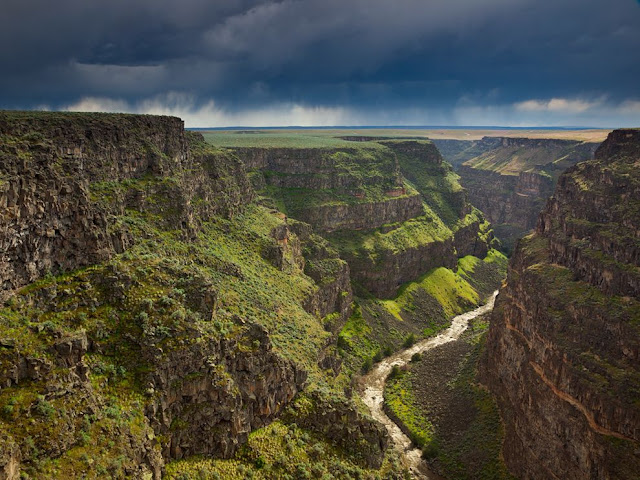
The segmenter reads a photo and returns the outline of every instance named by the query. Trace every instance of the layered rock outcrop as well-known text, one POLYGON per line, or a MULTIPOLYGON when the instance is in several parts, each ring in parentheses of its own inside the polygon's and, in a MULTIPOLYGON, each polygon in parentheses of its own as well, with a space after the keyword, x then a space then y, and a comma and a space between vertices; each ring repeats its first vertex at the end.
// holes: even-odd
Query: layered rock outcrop
POLYGON ((578 164, 561 176, 554 194, 541 216, 535 234, 520 241, 510 263, 507 282, 496 302, 481 373, 499 402, 505 426, 504 459, 513 474, 522 479, 582 479, 587 478, 610 479, 636 478, 640 467, 640 409, 637 400, 640 389, 640 291, 638 287, 640 264, 637 245, 640 238, 640 130, 619 130, 613 132, 598 150, 594 160, 578 164))
MULTIPOLYGON (((14 289, 34 281, 47 273, 55 273, 105 261, 116 253, 121 253, 135 241, 125 226, 116 222, 116 216, 130 208, 161 213, 168 228, 184 229, 186 235, 195 235, 198 223, 216 215, 231 215, 252 199, 252 192, 241 162, 230 155, 214 155, 194 149, 189 153, 182 120, 172 117, 125 115, 39 114, 0 112, 0 224, 0 278, 3 298, 14 289), (137 185, 123 191, 117 184, 128 181, 137 185)), ((194 145, 204 140, 195 138, 194 145)))
POLYGON ((397 139, 361 137, 347 139, 367 144, 361 147, 301 149, 289 148, 235 148, 235 152, 242 157, 253 172, 254 181, 261 194, 272 199, 294 218, 307 222, 324 233, 348 263, 352 278, 376 296, 392 297, 402 283, 416 279, 431 269, 441 266, 455 267, 457 258, 467 255, 486 256, 492 237, 479 212, 472 208, 455 175, 432 143, 413 139, 397 139))
POLYGON ((0 261, 3 305, 0 326, 0 478, 15 478, 20 472, 45 478, 75 474, 90 466, 114 477, 161 478, 166 461, 198 455, 229 459, 247 439, 248 433, 275 420, 304 387, 308 369, 331 368, 338 372, 341 363, 325 350, 336 332, 349 316, 352 298, 348 265, 305 225, 287 221, 285 215, 251 203, 255 196, 242 161, 231 152, 212 149, 199 134, 185 132, 179 118, 146 116, 3 112, 0 116, 0 244, 3 255, 0 261), (304 360, 285 353, 301 345, 296 351, 304 360), (89 464, 77 465, 81 451, 89 464))
POLYGON ((470 202, 482 211, 493 225, 506 250, 511 251, 516 240, 535 228, 538 215, 553 192, 558 177, 562 171, 578 162, 591 159, 598 143, 550 139, 538 139, 495 137, 486 137, 478 141, 438 140, 434 141, 447 160, 456 165, 461 183, 468 192, 470 202))

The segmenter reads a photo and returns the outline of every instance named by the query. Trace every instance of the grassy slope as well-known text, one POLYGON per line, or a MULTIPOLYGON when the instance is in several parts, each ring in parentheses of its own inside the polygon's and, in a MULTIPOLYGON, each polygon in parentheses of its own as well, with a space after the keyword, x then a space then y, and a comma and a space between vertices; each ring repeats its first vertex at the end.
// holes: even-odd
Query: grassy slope
POLYGON ((416 339, 431 336, 448 326, 450 318, 482 303, 499 284, 506 272, 507 258, 495 250, 491 250, 484 260, 469 255, 459 260, 456 273, 443 267, 432 270, 416 281, 405 284, 394 299, 382 300, 371 297, 356 297, 357 306, 340 333, 338 345, 348 367, 353 371, 357 371, 371 359, 384 353, 385 349, 394 351, 402 347, 411 334, 416 339))
POLYGON ((437 471, 446 477, 464 480, 470 479, 501 480, 511 479, 500 456, 503 433, 497 406, 489 393, 478 385, 476 378, 476 365, 484 345, 488 323, 485 319, 477 319, 457 342, 441 346, 423 355, 422 359, 409 365, 409 369, 401 370, 388 381, 384 394, 386 406, 403 425, 415 445, 423 449, 423 454, 437 471))
POLYGON ((397 472, 403 470, 396 459, 388 459, 379 471, 364 469, 356 464, 342 452, 323 439, 300 428, 295 424, 287 424, 277 421, 270 425, 251 433, 248 442, 232 460, 218 460, 202 458, 194 458, 174 462, 167 467, 167 478, 176 480, 197 479, 238 479, 242 478, 290 480, 320 478, 328 480, 335 479, 345 480, 366 478, 371 480, 384 479, 397 479, 402 478, 397 472))
MULTIPOLYGON (((36 358, 52 358, 49 348, 53 339, 84 332, 98 347, 85 355, 95 399, 82 398, 45 400, 48 379, 38 382, 21 382, 20 386, 0 389, 0 435, 6 432, 21 445, 23 453, 22 471, 37 478, 72 477, 86 472, 99 477, 108 473, 116 477, 134 460, 130 453, 137 438, 154 438, 144 413, 148 398, 141 380, 153 366, 144 363, 138 353, 138 341, 151 342, 166 351, 180 346, 181 335, 194 328, 213 341, 221 336, 241 336, 233 316, 257 322, 267 328, 275 352, 301 365, 309 372, 309 388, 326 389, 336 395, 343 395, 342 390, 331 391, 330 380, 317 365, 319 351, 325 347, 329 336, 320 319, 306 312, 302 305, 314 287, 312 280, 292 264, 282 272, 263 257, 264 247, 272 244, 271 230, 283 221, 281 215, 261 206, 250 205, 231 220, 218 217, 203 225, 197 238, 186 238, 183 231, 167 230, 162 215, 128 210, 116 220, 127 227, 138 242, 124 253, 102 264, 56 276, 48 276, 22 289, 11 302, 0 309, 0 338, 12 338, 12 349, 36 358), (217 312, 212 322, 191 308, 184 292, 202 285, 217 291, 217 312), (113 275, 131 280, 132 286, 123 290, 122 299, 114 302, 100 280, 113 275), (35 307, 30 298, 50 291, 57 292, 56 301, 35 307), (55 453, 55 444, 62 437, 68 438, 69 449, 55 453), (83 414, 91 403, 96 401, 101 408, 92 415, 83 414)), ((292 428, 297 448, 311 452, 317 443, 326 451, 321 456, 325 470, 339 471, 336 478, 361 478, 362 473, 345 455, 333 452, 329 444, 293 426, 287 428, 279 424, 274 429, 292 428)), ((154 179, 145 179, 96 183, 89 189, 94 201, 109 202, 112 195, 146 187, 154 179)), ((191 462, 182 462, 170 467, 169 471, 181 478, 190 478, 191 462)), ((271 446, 268 454, 287 456, 287 439, 271 446)), ((254 459, 241 455, 233 464, 251 470, 254 459)), ((253 439, 279 435, 268 429, 254 432, 253 439)), ((401 470, 388 459, 383 470, 393 475, 401 470)), ((210 468, 219 470, 215 461, 210 461, 210 468)), ((162 182, 177 182, 177 179, 163 178, 162 182)), ((295 478, 302 478, 287 468, 295 478)))
POLYGON ((517 175, 521 172, 536 172, 550 176, 557 175, 562 171, 571 166, 576 162, 575 158, 586 158, 585 154, 581 156, 573 150, 580 145, 572 143, 567 144, 549 143, 544 145, 532 146, 510 146, 493 149, 465 162, 463 165, 482 170, 489 170, 505 175, 517 175))

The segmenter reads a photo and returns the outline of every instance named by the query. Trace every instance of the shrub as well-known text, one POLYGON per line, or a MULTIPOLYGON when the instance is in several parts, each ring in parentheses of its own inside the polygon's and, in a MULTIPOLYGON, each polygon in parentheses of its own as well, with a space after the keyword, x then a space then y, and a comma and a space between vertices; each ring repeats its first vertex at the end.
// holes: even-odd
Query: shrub
POLYGON ((438 454, 438 446, 434 443, 436 442, 431 442, 425 446, 424 447, 422 451, 422 457, 427 460, 435 458, 438 454))
POLYGON ((367 357, 364 361, 362 367, 362 373, 367 373, 371 370, 372 366, 372 362, 373 363, 371 358, 367 357))
POLYGON ((421 354, 416 352, 416 353, 413 354, 411 358, 411 362, 414 363, 421 361, 422 357, 421 354))
POLYGON ((46 400, 43 396, 39 396, 39 398, 35 406, 35 411, 39 414, 46 417, 52 417, 55 412, 55 409, 51 403, 46 400))
POLYGON ((404 339, 403 346, 404 348, 408 348, 414 345, 416 341, 416 339, 415 334, 411 333, 404 339))
POLYGON ((401 372, 401 370, 399 366, 394 364, 387 378, 390 380, 395 378, 399 376, 401 372))

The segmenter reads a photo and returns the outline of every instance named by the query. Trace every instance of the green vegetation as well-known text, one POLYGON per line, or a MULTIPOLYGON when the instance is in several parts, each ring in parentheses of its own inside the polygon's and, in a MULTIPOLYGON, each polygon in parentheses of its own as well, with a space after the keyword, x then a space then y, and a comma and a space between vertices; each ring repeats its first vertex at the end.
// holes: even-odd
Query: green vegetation
MULTIPOLYGON (((171 190, 180 188, 181 178, 147 176, 120 182, 102 181, 90 185, 91 198, 108 209, 116 198, 143 196, 144 209, 125 209, 110 228, 125 232, 135 242, 126 252, 95 266, 57 275, 49 275, 23 288, 0 311, 0 339, 11 339, 11 349, 0 347, 0 365, 7 368, 20 358, 28 358, 47 373, 38 379, 0 390, 0 434, 21 446, 23 472, 41 478, 72 477, 82 472, 96 471, 101 475, 123 476, 139 468, 135 453, 147 450, 157 456, 168 440, 160 435, 154 448, 146 444, 155 436, 144 411, 157 395, 149 388, 148 375, 163 365, 153 352, 160 351, 165 358, 182 351, 198 351, 200 341, 215 343, 219 339, 229 340, 241 352, 250 352, 261 346, 247 333, 254 322, 266 328, 275 353, 296 363, 309 373, 308 385, 329 385, 316 362, 329 337, 321 319, 304 311, 305 302, 317 287, 293 259, 277 268, 265 253, 279 246, 271 233, 284 222, 281 213, 256 205, 245 205, 243 211, 235 210, 233 217, 214 216, 208 221, 200 221, 188 236, 183 229, 175 229, 180 212, 174 211, 171 190), (81 342, 85 335, 92 348, 84 355, 89 383, 67 384, 68 368, 56 366, 59 359, 52 345, 58 341, 81 342), (52 395, 52 387, 73 394, 52 395)), ((231 385, 230 395, 234 395, 233 379, 222 363, 216 366, 215 382, 231 385)), ((333 268, 330 257, 317 261, 315 273, 333 268)), ((213 160, 233 161, 227 157, 215 157, 218 153, 203 146, 202 154, 214 156, 213 160)), ((185 426, 179 418, 170 427, 179 430, 185 426)), ((291 257, 293 252, 285 248, 284 257, 291 257)))
POLYGON ((433 441, 434 430, 433 426, 422 412, 413 394, 412 388, 408 371, 403 371, 399 368, 395 373, 389 376, 384 393, 384 399, 385 405, 390 411, 392 418, 398 419, 409 433, 409 437, 413 443, 418 448, 422 448, 430 446, 433 441))
POLYGON ((297 130, 255 130, 251 131, 241 130, 214 131, 210 130, 201 131, 207 141, 216 147, 237 148, 251 147, 262 148, 332 148, 337 147, 373 149, 379 148, 379 144, 372 142, 361 143, 344 140, 336 137, 337 132, 319 130, 315 131, 297 130))
MULTIPOLYGON (((459 176, 454 172, 449 164, 443 163, 440 155, 436 148, 431 143, 419 142, 425 151, 422 155, 409 154, 401 151, 397 153, 399 165, 403 174, 423 196, 429 210, 433 211, 442 222, 449 227, 453 227, 459 220, 466 203, 466 199, 462 188, 458 180, 459 176)), ((397 144, 397 142, 383 142, 389 145, 397 144)))
POLYGON ((488 323, 485 319, 479 319, 470 326, 470 332, 458 340, 467 346, 447 350, 445 368, 452 368, 453 372, 444 372, 446 384, 438 394, 444 396, 435 402, 450 402, 444 410, 431 402, 428 407, 418 392, 423 391, 424 375, 428 375, 422 363, 433 353, 424 353, 422 362, 412 362, 407 368, 398 370, 397 374, 389 378, 384 394, 385 407, 392 417, 398 420, 414 444, 423 450, 423 456, 434 462, 439 472, 447 478, 466 479, 478 478, 495 480, 511 478, 502 461, 500 455, 503 433, 497 406, 489 393, 477 384, 476 366, 484 345, 488 323), (430 418, 433 411, 443 411, 438 417, 430 418), (450 418, 458 415, 464 415, 464 419, 450 418))
POLYGON ((347 206, 387 201, 397 198, 417 195, 417 191, 402 181, 394 153, 377 144, 380 148, 374 148, 322 149, 310 154, 304 151, 292 150, 285 154, 292 157, 290 166, 282 167, 279 163, 262 169, 258 172, 253 172, 254 180, 262 196, 272 199, 284 213, 302 220, 314 219, 313 210, 323 207, 347 206), (403 193, 390 196, 389 192, 405 188, 403 193))
POLYGON ((31 357, 54 360, 49 347, 53 338, 74 337, 83 332, 101 348, 87 356, 92 386, 98 399, 111 399, 114 415, 106 407, 84 431, 80 412, 87 408, 87 398, 44 400, 46 381, 0 390, 0 405, 8 405, 2 412, 13 421, 3 424, 3 429, 22 445, 31 437, 35 445, 33 454, 25 456, 25 471, 45 475, 55 475, 78 470, 77 458, 85 454, 107 469, 116 458, 128 452, 117 440, 111 448, 103 444, 118 436, 100 434, 100 430, 131 432, 150 431, 143 410, 147 403, 145 377, 155 366, 140 357, 140 345, 153 345, 166 353, 183 348, 195 329, 211 342, 220 337, 239 339, 239 348, 253 348, 250 342, 244 347, 243 328, 231 319, 235 316, 267 326, 275 352, 304 366, 313 382, 325 382, 317 366, 318 351, 324 346, 328 335, 319 319, 307 313, 302 306, 312 287, 312 282, 299 272, 278 270, 261 256, 263 245, 273 241, 268 232, 282 219, 260 207, 251 207, 232 221, 220 220, 204 225, 196 241, 184 241, 180 232, 158 230, 151 220, 134 211, 122 219, 138 238, 148 238, 107 263, 60 276, 45 278, 23 289, 9 306, 0 311, 0 329, 2 337, 14 338, 16 350, 31 357), (190 298, 196 298, 203 289, 218 292, 213 319, 206 317, 205 312, 194 307, 190 298), (77 433, 77 440, 69 439, 72 447, 54 461, 48 459, 52 446, 71 424, 77 433), (52 292, 57 292, 55 305, 32 300, 48 296, 52 292), (32 422, 33 415, 44 417, 49 421, 32 422))
POLYGON ((371 296, 357 297, 353 312, 338 336, 338 346, 344 357, 346 366, 356 372, 365 364, 370 365, 381 358, 384 350, 394 351, 400 349, 409 341, 413 341, 434 335, 449 325, 448 320, 454 316, 475 307, 485 300, 500 283, 506 272, 507 259, 499 251, 491 250, 483 260, 470 256, 459 259, 457 271, 441 267, 432 270, 415 281, 403 285, 394 299, 381 300, 371 296))
POLYGON ((517 175, 521 172, 534 172, 551 177, 557 177, 560 173, 580 160, 586 160, 590 158, 591 150, 589 144, 575 141, 555 140, 548 139, 539 141, 531 140, 514 139, 509 141, 508 145, 499 144, 478 156, 467 161, 463 164, 477 169, 494 171, 504 175, 517 175))
POLYGON ((270 479, 277 478, 285 480, 320 478, 330 480, 368 479, 372 480, 399 479, 405 477, 400 473, 402 469, 397 460, 392 455, 388 456, 380 470, 367 470, 359 466, 332 445, 316 435, 293 424, 287 424, 277 421, 270 425, 250 433, 248 442, 232 460, 220 460, 201 458, 194 458, 173 462, 167 466, 167 478, 175 480, 198 480, 203 478, 220 479, 250 478, 257 479, 270 479))
POLYGON ((337 231, 326 236, 330 242, 336 246, 341 254, 348 258, 370 258, 374 261, 387 255, 393 255, 414 248, 418 248, 436 242, 440 242, 451 237, 451 230, 444 225, 438 216, 431 213, 426 215, 413 218, 404 222, 387 225, 368 231, 337 231))
MULTIPOLYGON (((54 161, 57 174, 70 175, 66 154, 55 143, 86 136, 86 129, 101 125, 119 132, 133 129, 118 147, 142 161, 138 178, 112 179, 99 161, 89 166, 99 173, 85 192, 107 226, 97 234, 120 241, 115 254, 105 246, 104 262, 70 272, 55 271, 19 290, 0 310, 0 373, 24 364, 27 373, 0 391, 0 442, 14 442, 21 447, 23 473, 31 477, 64 478, 82 474, 118 477, 145 475, 150 458, 140 459, 141 452, 156 459, 177 446, 170 441, 190 426, 190 394, 168 425, 151 425, 150 418, 166 392, 187 390, 203 380, 238 402, 242 392, 236 369, 217 357, 223 353, 257 362, 270 354, 302 382, 307 375, 304 393, 297 396, 293 416, 315 408, 309 392, 356 407, 347 397, 353 375, 370 369, 373 363, 446 327, 450 317, 481 302, 504 272, 504 258, 492 251, 484 260, 468 257, 459 260, 456 272, 440 266, 402 287, 394 299, 376 299, 360 288, 351 316, 341 329, 341 312, 313 315, 309 303, 319 286, 329 286, 347 270, 333 248, 353 257, 383 258, 439 242, 448 242, 451 263, 456 263, 451 238, 459 229, 476 224, 481 241, 489 238, 488 227, 477 210, 462 216, 459 201, 465 202, 454 174, 445 166, 432 167, 428 157, 428 171, 407 182, 400 169, 420 169, 408 155, 378 142, 353 143, 326 135, 299 137, 283 146, 315 149, 318 156, 311 156, 312 173, 293 173, 275 167, 252 173, 262 197, 255 203, 242 162, 228 148, 264 139, 264 146, 282 146, 283 137, 269 133, 209 133, 206 141, 193 132, 186 135, 192 156, 176 160, 148 139, 146 117, 41 114, 33 116, 18 112, 0 118, 19 123, 25 132, 1 138, 1 154, 29 161, 38 151, 54 161), (407 208, 420 208, 420 194, 424 202, 423 215, 375 229, 330 234, 328 243, 284 216, 320 208, 408 200, 407 208), (31 121, 62 136, 51 138, 28 131, 31 121), (332 355, 344 358, 344 368, 337 377, 331 365, 332 355), (162 370, 178 365, 193 369, 174 377, 162 370), (335 345, 330 331, 339 331, 335 345)), ((366 470, 363 460, 369 450, 348 451, 327 437, 301 427, 286 418, 251 433, 248 444, 231 460, 192 458, 171 463, 167 469, 168 478, 402 478, 401 469, 390 450, 381 470, 366 470)), ((85 148, 111 151, 113 139, 92 138, 85 148)), ((180 128, 179 120, 164 119, 168 133, 180 128)), ((350 299, 350 291, 342 284, 336 295, 350 299)), ((184 150, 180 139, 174 146, 179 157, 184 150)), ((265 407, 275 413, 284 405, 265 407)), ((394 378, 403 379, 403 372, 394 371, 394 378)), ((303 172, 308 164, 293 167, 303 172)), ((268 376, 261 372, 257 384, 268 376)))

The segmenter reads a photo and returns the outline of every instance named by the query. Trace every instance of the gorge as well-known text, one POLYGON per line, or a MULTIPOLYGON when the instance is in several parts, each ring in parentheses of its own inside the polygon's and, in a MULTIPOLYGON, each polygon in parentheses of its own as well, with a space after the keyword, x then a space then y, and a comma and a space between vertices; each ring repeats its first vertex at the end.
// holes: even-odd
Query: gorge
POLYGON ((285 137, 266 133, 189 131, 173 116, 39 112, 0 112, 0 281, 0 478, 333 478, 402 479, 419 463, 447 478, 633 478, 637 470, 640 379, 638 375, 640 131, 617 130, 596 150, 591 142, 490 137, 467 145, 389 135, 302 134, 285 137), (460 399, 450 412, 465 411, 470 420, 445 434, 450 417, 423 386, 440 393, 425 376, 437 373, 440 352, 450 352, 454 368, 439 380, 460 399), (391 418, 403 432, 402 442, 414 445, 409 466, 393 446, 398 437, 378 422, 391 418), (502 285, 508 260, 498 249, 514 252, 492 314, 493 292, 502 285), (515 243, 515 238, 534 227, 536 232, 515 243), (458 174, 442 157, 457 161, 458 174))

